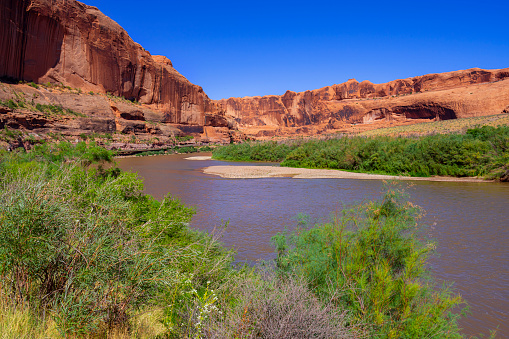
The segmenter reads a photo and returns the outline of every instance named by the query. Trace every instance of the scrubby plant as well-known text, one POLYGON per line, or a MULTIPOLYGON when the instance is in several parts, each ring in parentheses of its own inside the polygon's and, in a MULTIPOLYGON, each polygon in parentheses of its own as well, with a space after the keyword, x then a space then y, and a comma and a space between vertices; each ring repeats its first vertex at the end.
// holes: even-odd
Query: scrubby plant
POLYGON ((361 337, 362 329, 348 326, 348 313, 329 302, 322 302, 309 290, 305 281, 298 277, 278 277, 271 270, 252 273, 241 279, 235 290, 235 304, 224 313, 215 313, 210 317, 205 332, 207 338, 279 338, 283 339, 304 338, 354 338, 361 337))
POLYGON ((194 137, 190 135, 187 135, 183 136, 176 136, 175 138, 177 142, 182 142, 189 141, 193 139, 194 139, 194 137))
POLYGON ((352 324, 367 324, 371 337, 390 338, 462 338, 456 323, 459 315, 451 312, 463 304, 462 298, 452 293, 450 287, 435 288, 427 279, 426 261, 434 248, 434 244, 422 241, 418 235, 419 225, 420 209, 412 204, 403 200, 396 190, 390 188, 380 201, 368 202, 344 210, 329 223, 307 227, 302 227, 288 234, 280 234, 273 238, 278 252, 277 264, 280 274, 303 276, 309 287, 321 300, 332 300, 334 304, 342 306, 350 312, 352 324))
POLYGON ((200 150, 198 151, 203 152, 210 152, 214 150, 214 148, 209 146, 204 146, 198 149, 200 150))

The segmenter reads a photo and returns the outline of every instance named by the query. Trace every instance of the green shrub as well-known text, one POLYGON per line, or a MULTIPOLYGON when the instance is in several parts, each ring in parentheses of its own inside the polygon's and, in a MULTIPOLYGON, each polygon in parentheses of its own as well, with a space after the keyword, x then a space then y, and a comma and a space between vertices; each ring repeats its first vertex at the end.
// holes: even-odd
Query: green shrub
POLYGON ((134 174, 121 172, 115 169, 85 167, 92 163, 111 159, 112 153, 94 145, 61 143, 56 145, 38 145, 29 153, 20 152, 6 153, 0 158, 0 279, 3 295, 8 295, 12 304, 28 305, 38 318, 50 313, 62 334, 85 335, 96 334, 116 328, 128 329, 131 318, 135 313, 148 307, 172 308, 167 297, 190 276, 193 289, 197 289, 208 280, 219 281, 230 264, 230 253, 220 247, 215 239, 188 229, 188 223, 195 212, 169 196, 159 201, 142 193, 143 184, 134 174))
POLYGON ((463 303, 461 298, 452 294, 448 286, 437 289, 425 280, 427 275, 426 260, 434 247, 433 243, 422 243, 417 234, 420 210, 410 203, 402 200, 397 191, 389 189, 382 200, 361 204, 343 212, 330 223, 315 226, 310 228, 301 228, 289 234, 280 234, 273 238, 278 252, 277 264, 280 274, 303 276, 310 288, 323 300, 333 300, 335 304, 344 308, 351 313, 353 324, 365 324, 370 327, 371 337, 390 338, 413 338, 436 337, 461 338, 456 323, 459 316, 451 312, 463 303))
POLYGON ((17 102, 16 102, 11 99, 10 99, 6 102, 6 106, 8 107, 12 110, 13 110, 17 108, 18 108, 18 106, 17 102))
POLYGON ((193 139, 194 139, 194 137, 190 135, 185 135, 187 136, 177 136, 175 137, 176 141, 181 142, 189 141, 193 139))
POLYGON ((281 166, 293 167, 339 169, 394 175, 404 175, 426 177, 435 175, 463 177, 468 176, 484 176, 491 177, 498 173, 509 164, 509 126, 492 127, 485 127, 468 130, 466 134, 429 135, 417 138, 411 138, 380 136, 376 137, 343 137, 326 140, 312 140, 289 143, 265 142, 237 144, 219 147, 213 151, 213 158, 221 160, 246 161, 281 161, 281 166))
POLYGON ((203 152, 210 152, 214 150, 215 149, 209 146, 204 146, 198 149, 200 150, 198 151, 203 152))
POLYGON ((196 147, 192 146, 184 146, 186 147, 182 147, 175 149, 179 152, 177 153, 194 153, 198 152, 198 149, 196 147))
POLYGON ((213 158, 218 160, 239 161, 258 161, 277 162, 281 161, 293 150, 297 147, 297 144, 291 143, 292 144, 280 143, 273 141, 267 142, 249 142, 218 147, 213 152, 213 158))

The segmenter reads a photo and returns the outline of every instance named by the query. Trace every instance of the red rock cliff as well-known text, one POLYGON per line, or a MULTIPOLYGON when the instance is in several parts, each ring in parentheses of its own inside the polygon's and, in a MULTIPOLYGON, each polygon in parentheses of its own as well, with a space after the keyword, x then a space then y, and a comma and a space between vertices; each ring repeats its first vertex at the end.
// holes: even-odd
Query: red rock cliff
POLYGON ((10 79, 32 81, 40 83, 57 82, 86 91, 107 92, 146 104, 153 104, 165 115, 164 120, 169 123, 200 125, 208 125, 206 113, 215 112, 215 106, 199 86, 194 85, 174 69, 170 61, 164 57, 154 57, 131 39, 127 33, 115 22, 103 14, 98 9, 73 0, 0 0, 0 77, 10 79))
POLYGON ((351 124, 367 124, 382 120, 396 123, 416 119, 450 119, 502 113, 509 104, 509 68, 497 70, 475 69, 437 74, 432 74, 394 81, 382 84, 374 84, 368 81, 359 82, 353 79, 341 84, 330 86, 315 90, 297 93, 288 91, 282 96, 231 98, 218 101, 219 106, 226 111, 226 115, 236 119, 240 128, 253 134, 259 132, 258 136, 266 136, 290 133, 300 133, 311 134, 330 129, 340 129, 351 124))

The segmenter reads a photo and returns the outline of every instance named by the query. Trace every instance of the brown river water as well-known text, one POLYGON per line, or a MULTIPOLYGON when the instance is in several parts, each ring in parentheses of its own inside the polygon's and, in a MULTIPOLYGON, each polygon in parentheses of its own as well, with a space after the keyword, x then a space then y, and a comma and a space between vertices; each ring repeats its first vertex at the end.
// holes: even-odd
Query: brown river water
MULTIPOLYGON (((184 160, 192 154, 125 158, 117 159, 118 166, 124 170, 137 172, 144 180, 146 192, 159 199, 169 193, 197 210, 191 226, 197 229, 210 231, 230 221, 222 240, 223 244, 236 248, 236 260, 254 263, 259 260, 269 260, 275 257, 274 249, 269 239, 278 232, 294 228, 297 224, 297 217, 300 213, 308 215, 313 222, 328 221, 332 213, 341 209, 342 205, 380 197, 384 182, 377 180, 268 178, 264 179, 225 179, 201 172, 204 167, 219 165, 248 165, 244 163, 230 163, 210 160, 200 161, 184 160)), ((498 328, 497 338, 509 338, 509 185, 501 183, 433 182, 408 182, 409 199, 426 210, 424 221, 429 226, 424 234, 437 243, 437 255, 432 258, 430 265, 431 272, 437 283, 454 282, 453 288, 470 304, 469 315, 461 320, 460 325, 466 335, 488 334, 489 330, 498 328)))

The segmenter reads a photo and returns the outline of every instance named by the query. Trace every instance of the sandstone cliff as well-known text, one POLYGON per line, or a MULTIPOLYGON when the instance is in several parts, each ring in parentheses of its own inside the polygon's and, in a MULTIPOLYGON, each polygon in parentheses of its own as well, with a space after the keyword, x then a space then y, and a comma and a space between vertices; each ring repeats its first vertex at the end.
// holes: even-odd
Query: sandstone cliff
MULTIPOLYGON (((218 111, 216 104, 203 92, 202 88, 191 83, 174 69, 170 60, 162 56, 153 56, 132 40, 121 27, 94 7, 72 0, 0 0, 0 77, 5 81, 25 81, 39 83, 61 84, 68 87, 80 89, 82 93, 90 92, 125 98, 143 104, 143 109, 137 109, 137 113, 133 115, 128 107, 99 97, 76 96, 67 106, 78 111, 87 106, 89 112, 82 112, 89 117, 99 112, 107 119, 116 121, 116 131, 137 134, 147 130, 145 121, 149 120, 164 124, 174 125, 184 133, 205 134, 203 127, 208 126, 208 131, 218 128, 214 135, 221 135, 221 141, 229 142, 228 132, 234 124, 218 111), (133 128, 134 120, 139 127, 133 128)), ((50 95, 47 90, 38 94, 40 101, 44 96, 47 103, 59 105, 63 99, 58 97, 56 92, 50 95)), ((27 92, 23 89, 11 88, 11 92, 27 92)), ((99 132, 109 128, 107 124, 99 128, 99 132)))
POLYGON ((427 120, 450 119, 503 113, 509 111, 509 68, 498 70, 473 69, 462 71, 427 75, 377 84, 366 81, 359 82, 353 79, 345 83, 299 93, 288 91, 281 96, 234 98, 217 101, 210 100, 200 87, 191 83, 174 69, 170 60, 163 56, 153 56, 132 40, 120 26, 97 9, 74 0, 0 0, 0 78, 9 81, 32 81, 49 85, 36 89, 23 85, 7 85, 0 94, 0 101, 14 100, 22 106, 4 106, 0 111, 0 127, 19 128, 42 133, 46 130, 73 136, 85 133, 119 133, 129 135, 163 138, 170 138, 183 134, 191 134, 205 141, 229 142, 243 137, 236 131, 237 127, 254 137, 294 134, 312 135, 332 131, 349 131, 352 126, 380 127, 389 124, 404 124, 427 120), (37 109, 38 105, 68 108, 77 113, 66 117, 50 115, 37 109), (132 105, 129 101, 142 103, 132 105))
POLYGON ((373 128, 382 123, 398 124, 422 121, 425 119, 442 120, 503 113, 509 103, 509 68, 497 70, 488 70, 476 69, 421 76, 379 84, 374 84, 368 81, 359 82, 353 79, 341 84, 330 86, 315 90, 297 93, 288 91, 283 96, 274 96, 221 99, 218 103, 227 115, 235 119, 243 130, 257 137, 290 134, 314 134, 332 130, 347 130, 353 124, 373 124, 373 128))
POLYGON ((0 77, 43 83, 47 82, 60 83, 85 91, 106 92, 145 104, 154 104, 158 110, 165 114, 164 118, 165 122, 201 125, 206 125, 205 113, 215 113, 214 104, 203 91, 201 87, 194 85, 175 70, 167 58, 159 56, 152 56, 138 44, 134 42, 120 26, 97 9, 73 0, 0 0, 0 77))

